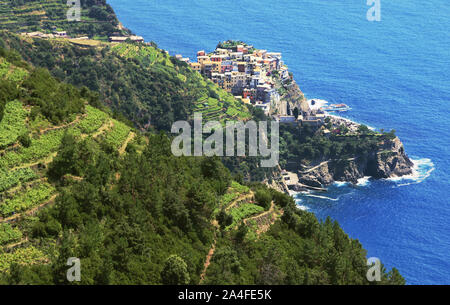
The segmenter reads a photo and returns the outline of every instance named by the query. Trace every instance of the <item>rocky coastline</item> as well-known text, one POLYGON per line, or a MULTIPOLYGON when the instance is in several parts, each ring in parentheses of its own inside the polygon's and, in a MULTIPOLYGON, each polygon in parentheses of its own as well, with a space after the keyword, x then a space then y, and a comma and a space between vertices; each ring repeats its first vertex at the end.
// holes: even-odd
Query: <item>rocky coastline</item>
POLYGON ((307 190, 318 191, 327 191, 326 187, 338 181, 343 182, 349 182, 353 184, 357 184, 359 179, 370 176, 374 179, 382 179, 406 176, 413 174, 413 163, 406 154, 403 145, 398 137, 392 140, 386 140, 380 144, 377 150, 363 156, 358 156, 344 160, 327 160, 309 168, 292 172, 282 170, 281 175, 277 181, 278 189, 282 189, 286 193, 303 191, 307 190))

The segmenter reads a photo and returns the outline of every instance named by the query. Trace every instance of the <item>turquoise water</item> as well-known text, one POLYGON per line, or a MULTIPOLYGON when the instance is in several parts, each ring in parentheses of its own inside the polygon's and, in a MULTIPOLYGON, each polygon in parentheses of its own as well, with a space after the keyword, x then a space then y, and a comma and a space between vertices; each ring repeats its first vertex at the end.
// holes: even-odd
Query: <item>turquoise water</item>
POLYGON ((210 0, 183 1, 108 0, 125 26, 142 36, 148 41, 152 40, 172 54, 181 54, 195 60, 196 50, 212 51, 220 40, 241 39, 259 48, 283 52, 284 59, 307 97, 345 103, 353 109, 344 116, 376 128, 395 129, 403 142, 410 157, 416 161, 417 173, 412 177, 398 181, 366 181, 355 187, 337 183, 327 194, 299 194, 298 205, 313 212, 320 218, 330 216, 338 221, 349 235, 360 240, 370 256, 379 257, 388 268, 397 267, 409 284, 450 284, 450 151, 449 147, 450 59, 450 2, 442 0, 416 1, 398 0, 381 0, 381 22, 370 22, 365 18, 368 7, 365 0, 318 1, 293 0, 273 1, 235 0, 224 1, 210 0))

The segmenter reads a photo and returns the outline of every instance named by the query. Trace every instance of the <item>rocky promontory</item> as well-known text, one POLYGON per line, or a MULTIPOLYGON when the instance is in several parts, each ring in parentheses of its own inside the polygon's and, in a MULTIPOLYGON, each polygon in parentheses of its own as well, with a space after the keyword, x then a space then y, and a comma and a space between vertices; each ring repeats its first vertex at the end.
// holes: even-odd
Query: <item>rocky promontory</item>
POLYGON ((322 187, 330 185, 336 181, 344 181, 356 184, 358 180, 364 177, 369 176, 375 179, 379 179, 406 176, 413 173, 413 163, 406 154, 403 145, 398 137, 392 140, 384 140, 379 146, 377 150, 364 155, 342 160, 330 160, 324 161, 317 165, 302 171, 297 172, 299 185, 291 185, 290 188, 294 190, 305 186, 314 187, 322 187))

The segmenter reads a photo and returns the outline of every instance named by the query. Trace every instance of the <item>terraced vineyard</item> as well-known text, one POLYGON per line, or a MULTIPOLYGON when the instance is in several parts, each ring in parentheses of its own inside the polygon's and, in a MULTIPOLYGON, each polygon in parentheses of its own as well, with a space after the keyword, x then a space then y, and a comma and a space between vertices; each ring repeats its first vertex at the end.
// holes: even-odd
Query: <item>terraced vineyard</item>
POLYGON ((13 263, 28 265, 35 264, 39 262, 42 262, 46 260, 46 256, 43 252, 36 248, 32 246, 25 248, 20 248, 10 253, 5 253, 0 256, 0 272, 3 272, 9 269, 10 265, 13 263))
POLYGON ((3 149, 7 147, 16 142, 20 135, 26 132, 25 121, 28 113, 24 108, 22 103, 18 101, 12 101, 7 103, 5 108, 3 120, 0 123, 0 149, 3 149))
POLYGON ((244 186, 240 184, 233 180, 231 186, 228 190, 221 198, 219 206, 220 208, 224 208, 228 209, 233 202, 240 197, 244 196, 250 193, 250 189, 246 186, 244 186))
POLYGON ((34 171, 29 168, 24 168, 11 171, 4 169, 0 169, 0 192, 3 192, 14 187, 18 185, 32 180, 38 178, 38 175, 34 171))
POLYGON ((95 6, 82 0, 81 22, 69 22, 67 18, 67 12, 68 10, 67 1, 53 0, 40 1, 36 0, 19 1, 15 0, 0 0, 0 29, 4 29, 19 32, 24 32, 41 31, 50 33, 54 29, 65 30, 71 35, 94 35, 106 37, 114 32, 120 32, 117 19, 105 0, 95 0, 95 6), (103 11, 100 14, 99 10, 103 11))
MULTIPOLYGON (((190 92, 196 94, 196 101, 193 106, 193 112, 202 112, 204 120, 216 120, 222 122, 226 120, 243 120, 250 119, 251 116, 247 108, 242 102, 237 100, 232 95, 221 89, 209 80, 205 80, 200 74, 192 71, 187 75, 177 72, 176 77, 183 83, 189 82, 198 86, 190 92)), ((111 47, 112 52, 124 58, 137 60, 143 66, 152 69, 155 64, 159 64, 169 70, 176 69, 168 55, 152 46, 122 43, 111 47)))
POLYGON ((77 129, 83 134, 91 134, 100 129, 103 124, 108 120, 109 120, 109 116, 105 113, 93 107, 88 105, 86 108, 87 117, 80 122, 77 126, 77 129))
MULTIPOLYGON (((12 263, 31 264, 46 262, 46 249, 36 248, 21 229, 21 222, 30 214, 52 202, 57 194, 57 189, 44 178, 46 171, 46 166, 36 166, 40 164, 49 164, 55 157, 65 133, 69 133, 81 139, 91 137, 99 141, 104 141, 117 150, 123 146, 131 131, 130 127, 112 118, 107 114, 87 104, 84 114, 78 115, 76 120, 60 126, 52 126, 48 123, 34 122, 43 118, 38 116, 33 121, 29 116, 29 112, 23 106, 21 102, 14 101, 7 104, 5 116, 0 125, 0 130, 4 131, 1 138, 4 150, 0 152, 0 244, 7 252, 0 255, 0 272, 7 270, 12 263), (23 133, 31 135, 31 142, 28 147, 24 147, 17 139, 23 133)), ((133 141, 133 137, 127 140, 133 141)))
POLYGON ((39 204, 44 202, 50 198, 56 191, 54 187, 47 183, 40 183, 30 188, 25 190, 24 190, 19 193, 11 198, 8 198, 3 201, 0 206, 0 215, 5 218, 13 215, 17 213, 22 212, 35 207, 39 204))
POLYGON ((233 222, 227 228, 226 226, 226 230, 229 230, 235 228, 239 223, 245 219, 259 214, 264 212, 264 208, 255 204, 251 203, 246 203, 236 207, 230 209, 230 214, 233 218, 233 222))
POLYGON ((131 128, 123 123, 113 120, 113 126, 111 130, 103 136, 105 142, 110 145, 117 150, 119 149, 127 138, 131 130, 131 128))
POLYGON ((28 74, 26 70, 22 68, 13 66, 2 58, 0 60, 0 78, 9 80, 14 81, 20 81, 24 79, 27 75, 28 74))
POLYGON ((157 63, 161 63, 168 66, 173 66, 168 56, 167 56, 159 50, 151 46, 143 46, 132 44, 120 43, 122 44, 117 44, 111 47, 111 50, 116 53, 120 56, 128 59, 133 58, 139 60, 143 64, 147 66, 157 62, 157 63))
POLYGON ((262 206, 255 204, 255 197, 253 191, 248 187, 233 181, 230 188, 228 190, 221 198, 219 206, 214 212, 217 217, 220 209, 223 209, 226 213, 232 217, 232 222, 225 227, 225 231, 230 231, 237 228, 240 223, 244 222, 248 228, 247 238, 254 239, 262 232, 265 232, 283 213, 282 209, 272 203, 270 209, 266 211, 262 206))
POLYGON ((22 232, 18 229, 11 226, 10 224, 6 223, 0 223, 0 246, 6 244, 7 244, 18 241, 22 238, 22 232))
POLYGON ((208 89, 217 98, 209 97, 205 94, 195 102, 194 108, 194 112, 202 112, 204 120, 209 121, 213 120, 223 122, 227 120, 244 120, 252 118, 245 105, 241 102, 237 100, 231 95, 217 87, 217 86, 209 81, 204 81, 205 85, 208 89))

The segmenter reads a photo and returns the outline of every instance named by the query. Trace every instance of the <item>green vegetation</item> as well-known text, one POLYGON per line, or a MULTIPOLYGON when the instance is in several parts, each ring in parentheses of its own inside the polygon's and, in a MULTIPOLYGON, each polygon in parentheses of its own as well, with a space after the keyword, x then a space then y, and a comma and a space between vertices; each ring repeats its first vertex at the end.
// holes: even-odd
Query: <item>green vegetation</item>
POLYGON ((39 250, 33 247, 28 247, 26 248, 20 248, 15 251, 11 253, 3 253, 0 257, 0 272, 6 272, 10 269, 11 265, 17 264, 23 266, 35 264, 45 259, 45 255, 39 250))
POLYGON ((0 192, 3 192, 22 183, 24 183, 32 180, 38 178, 38 177, 34 171, 29 168, 22 168, 24 169, 20 169, 13 171, 12 171, 5 169, 0 169, 0 192))
MULTIPOLYGON (((172 255, 176 254, 185 261, 191 285, 198 283, 203 261, 213 237, 213 230, 210 221, 212 212, 223 189, 231 183, 229 173, 217 159, 207 158, 176 158, 170 152, 170 141, 165 135, 154 135, 149 138, 150 145, 146 146, 143 153, 131 152, 122 158, 103 150, 102 144, 91 140, 89 146, 82 142, 71 144, 67 139, 61 147, 61 153, 53 166, 63 176, 72 169, 66 167, 66 163, 81 159, 79 172, 83 173, 84 180, 64 188, 54 205, 41 212, 38 219, 29 224, 33 239, 56 239, 61 236, 57 246, 57 252, 63 257, 50 262, 50 268, 44 265, 26 267, 29 272, 22 273, 25 277, 33 271, 38 278, 50 278, 54 284, 65 280, 65 249, 70 249, 72 255, 81 258, 83 266, 90 272, 83 274, 83 283, 137 283, 162 283, 162 274, 165 261, 172 255), (120 179, 116 181, 118 172, 120 179), (78 241, 74 243, 75 235, 78 241)), ((27 282, 29 278, 23 278, 20 281, 27 282)), ((5 275, 7 281, 13 280, 5 275)))
MULTIPOLYGON (((329 137, 324 136, 320 130, 318 132, 311 128, 284 124, 280 126, 280 164, 283 168, 289 163, 305 164, 330 159, 344 160, 349 158, 358 157, 367 157, 370 153, 378 150, 382 141, 395 139, 395 131, 378 133, 371 131, 362 124, 357 134, 342 135, 333 131, 333 134, 329 137)), ((336 129, 339 131, 344 131, 343 127, 336 129)))
POLYGON ((0 215, 4 217, 10 216, 16 213, 24 211, 34 207, 41 203, 50 198, 53 193, 55 193, 55 188, 47 183, 42 183, 28 189, 19 195, 13 198, 4 200, 5 201, 0 202, 0 215))
POLYGON ((250 188, 248 186, 242 185, 235 181, 232 181, 231 186, 231 190, 238 192, 240 194, 248 193, 250 190, 250 188))
POLYGON ((3 40, 3 46, 20 51, 25 60, 36 66, 49 69, 54 76, 60 80, 70 83, 76 86, 87 86, 89 89, 100 93, 100 100, 115 110, 123 114, 137 126, 144 129, 154 128, 169 131, 173 122, 191 117, 194 111, 200 111, 204 113, 204 118, 209 120, 242 119, 248 119, 252 117, 246 106, 210 81, 205 79, 198 73, 189 68, 187 64, 167 55, 164 51, 157 48, 155 44, 149 45, 137 43, 127 43, 94 47, 88 47, 75 45, 67 41, 38 39, 28 39, 6 32, 0 32, 0 36, 3 40), (207 102, 212 103, 203 109, 202 105, 207 102))
MULTIPOLYGON (((290 196, 270 190, 273 198, 278 207, 283 208, 284 213, 280 220, 274 223, 267 233, 259 234, 255 233, 255 229, 258 225, 256 220, 249 221, 247 226, 241 224, 236 230, 222 231, 216 245, 216 249, 206 274, 205 284, 256 284, 267 285, 286 284, 290 285, 307 284, 355 284, 366 285, 370 283, 365 278, 366 270, 366 252, 358 241, 349 238, 343 231, 336 222, 332 222, 329 218, 324 222, 319 222, 313 214, 297 209, 293 200, 290 196)), ((382 281, 371 284, 404 284, 404 280, 395 268, 388 272, 382 267, 382 281)), ((262 190, 261 186, 255 184, 256 190, 262 190)))
MULTIPOLYGON (((220 42, 217 46, 216 48, 229 49, 235 48, 239 45, 244 45, 242 46, 248 47, 248 46, 245 42, 241 41, 229 40, 228 41, 220 42)), ((247 51, 249 51, 249 54, 251 54, 254 52, 255 48, 251 48, 247 51)))
POLYGON ((71 36, 83 35, 94 36, 110 36, 115 32, 121 32, 118 28, 118 21, 111 7, 107 4, 105 0, 89 0, 81 1, 82 8, 81 15, 81 22, 68 22, 67 17, 68 8, 66 1, 58 0, 48 0, 44 1, 34 0, 2 0, 0 3, 0 28, 17 32, 26 32, 41 31, 45 33, 51 33, 55 30, 61 31, 64 30, 71 36))
POLYGON ((105 143, 106 143, 111 146, 115 149, 117 149, 123 144, 131 130, 131 128, 124 124, 115 120, 113 122, 113 127, 111 131, 107 133, 104 139, 105 143))
MULTIPOLYGON (((197 109, 208 119, 265 119, 262 112, 245 106, 179 61, 169 56, 153 44, 91 45, 76 45, 64 39, 49 40, 25 38, 3 31, 0 35, 0 58, 2 75, 0 90, 0 118, 9 122, 12 114, 26 121, 23 128, 10 129, 0 160, 0 214, 2 218, 17 215, 17 224, 0 226, 0 244, 5 247, 25 238, 32 245, 6 252, 0 250, 0 284, 66 284, 67 257, 80 257, 83 268, 82 284, 198 284, 211 243, 216 239, 216 248, 204 282, 208 284, 366 284, 366 253, 357 240, 350 239, 335 221, 319 222, 314 215, 297 209, 291 197, 266 188, 262 184, 243 185, 243 176, 257 171, 257 159, 229 158, 222 163, 219 158, 175 157, 171 152, 171 138, 164 133, 140 134, 123 123, 125 117, 143 129, 168 131, 175 120, 189 118, 197 109), (116 152, 132 130, 138 137, 129 144, 124 155, 116 152), (234 181, 225 164, 243 171, 234 181), (109 105, 113 111, 102 113, 102 105, 109 105), (21 61, 17 51, 33 66, 21 61), (272 200, 276 206, 269 210, 272 200), (7 147, 17 143, 13 150, 7 147)), ((76 34, 93 34, 104 38, 117 29, 112 21, 113 13, 103 0, 84 1, 83 22, 70 25, 59 19, 61 3, 54 0, 46 2, 13 0, 0 8, 0 28, 49 31, 55 26, 76 34), (51 19, 44 25, 41 10, 51 19)), ((314 151, 329 148, 327 156, 358 148, 330 144, 319 135, 307 130, 299 136, 287 127, 282 160, 293 158, 312 160, 320 156, 314 151)), ((403 284, 404 280, 395 269, 387 273, 383 268, 381 284, 403 284)), ((353 139, 329 140, 346 145, 353 139)), ((252 177, 262 180, 263 174, 252 177)))
POLYGON ((250 217, 258 214, 264 212, 264 208, 258 205, 252 204, 243 204, 237 208, 233 208, 230 210, 230 214, 232 217, 233 221, 227 228, 227 229, 231 229, 235 227, 237 225, 243 220, 250 217))
POLYGON ((75 87, 59 82, 51 76, 47 70, 41 69, 36 69, 31 74, 23 83, 23 87, 28 90, 28 94, 25 98, 26 104, 36 107, 52 124, 59 124, 68 120, 74 120, 74 114, 79 113, 84 109, 84 102, 80 93, 75 87))
POLYGON ((6 223, 0 223, 0 245, 2 245, 17 241, 21 239, 22 237, 22 233, 19 229, 15 228, 13 228, 10 224, 6 223))
POLYGON ((26 130, 25 120, 27 116, 27 111, 23 108, 23 104, 19 101, 12 101, 6 104, 3 120, 0 121, 0 149, 3 149, 15 143, 17 140, 26 130))
POLYGON ((246 186, 241 185, 235 181, 233 181, 230 188, 227 192, 227 193, 222 196, 220 202, 221 207, 226 207, 233 201, 243 194, 248 193, 250 189, 246 186))
POLYGON ((173 67, 173 65, 168 57, 164 55, 164 53, 159 50, 154 46, 150 46, 142 47, 141 45, 129 43, 122 43, 111 46, 111 50, 116 53, 121 57, 132 60, 136 60, 143 65, 148 66, 157 63, 173 67))
POLYGON ((161 274, 162 283, 166 285, 184 285, 189 284, 190 279, 189 274, 187 270, 187 265, 182 258, 176 255, 173 255, 168 258, 164 264, 164 267, 161 274))
POLYGON ((272 200, 272 196, 270 192, 266 190, 262 189, 260 189, 256 191, 255 195, 255 199, 259 206, 260 206, 264 209, 267 210, 270 208, 272 200))
POLYGON ((27 75, 27 71, 24 69, 19 67, 15 67, 8 62, 4 59, 2 58, 0 61, 0 78, 12 81, 20 81, 24 79, 27 75))
POLYGON ((56 151, 66 130, 62 129, 49 132, 42 136, 37 139, 33 139, 31 144, 28 148, 22 147, 15 151, 10 151, 5 154, 0 160, 0 167, 12 168, 16 165, 25 164, 39 161, 44 158, 48 157, 51 153, 56 151))
POLYGON ((81 121, 77 128, 79 129, 81 133, 85 134, 89 134, 93 133, 99 129, 109 118, 109 116, 104 112, 98 109, 88 105, 87 107, 86 105, 86 113, 87 117, 81 121))

